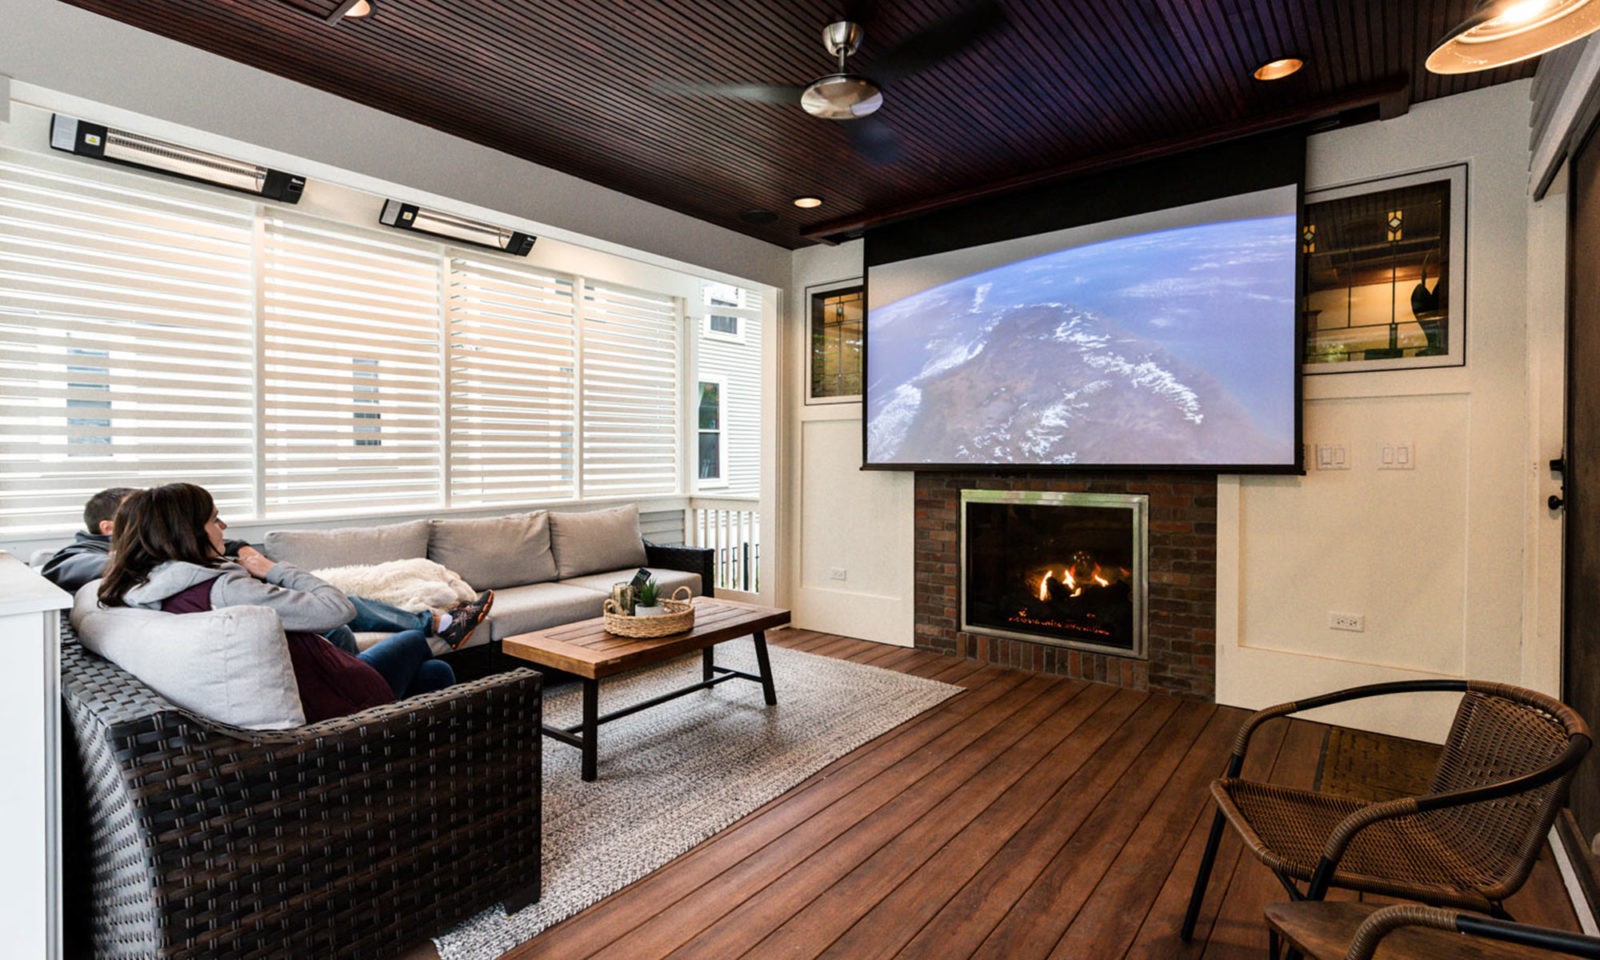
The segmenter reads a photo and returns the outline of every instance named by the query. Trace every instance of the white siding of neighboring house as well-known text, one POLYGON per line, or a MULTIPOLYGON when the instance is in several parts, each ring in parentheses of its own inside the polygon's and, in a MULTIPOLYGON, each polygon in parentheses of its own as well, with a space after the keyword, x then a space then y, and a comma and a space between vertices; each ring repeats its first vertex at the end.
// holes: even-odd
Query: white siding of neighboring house
MULTIPOLYGON (((758 497, 760 492, 760 440, 762 328, 758 310, 705 307, 702 302, 695 317, 697 380, 717 380, 723 384, 723 442, 726 446, 725 462, 726 486, 710 481, 700 483, 698 491, 701 496, 758 497), (742 343, 707 334, 706 315, 712 312, 739 317, 742 343)), ((698 439, 689 444, 692 464, 698 439)), ((690 412, 691 424, 697 426, 697 411, 690 412)))

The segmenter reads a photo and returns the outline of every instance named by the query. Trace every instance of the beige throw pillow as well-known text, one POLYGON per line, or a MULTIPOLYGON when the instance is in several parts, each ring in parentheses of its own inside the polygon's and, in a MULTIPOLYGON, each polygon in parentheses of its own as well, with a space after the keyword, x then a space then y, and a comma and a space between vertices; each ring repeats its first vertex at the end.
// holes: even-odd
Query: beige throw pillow
POLYGON ((580 512, 554 513, 550 515, 552 545, 560 578, 565 579, 595 572, 645 566, 647 561, 640 528, 637 504, 629 504, 618 508, 580 512))
POLYGON ((275 561, 287 562, 304 570, 309 570, 356 565, 371 565, 389 561, 426 557, 429 543, 429 520, 418 520, 394 524, 321 530, 293 530, 268 532, 263 545, 265 554, 275 561))
POLYGON ((551 552, 551 536, 548 516, 544 510, 485 519, 432 520, 427 557, 454 572, 478 590, 504 588, 556 579, 557 566, 551 552))

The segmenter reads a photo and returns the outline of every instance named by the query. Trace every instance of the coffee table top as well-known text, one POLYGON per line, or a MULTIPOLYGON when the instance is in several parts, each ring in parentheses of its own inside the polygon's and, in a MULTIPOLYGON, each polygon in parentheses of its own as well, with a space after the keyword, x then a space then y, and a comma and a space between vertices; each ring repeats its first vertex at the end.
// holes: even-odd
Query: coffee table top
POLYGON ((695 597, 695 626, 689 631, 658 638, 641 639, 618 636, 605 632, 603 616, 503 639, 502 652, 547 667, 558 669, 591 679, 597 679, 789 623, 790 611, 717 598, 695 597))

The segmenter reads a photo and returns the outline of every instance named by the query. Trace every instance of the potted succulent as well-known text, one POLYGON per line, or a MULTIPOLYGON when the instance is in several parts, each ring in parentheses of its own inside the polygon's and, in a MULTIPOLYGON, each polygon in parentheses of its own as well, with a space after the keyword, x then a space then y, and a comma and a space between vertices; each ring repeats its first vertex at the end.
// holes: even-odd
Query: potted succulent
POLYGON ((660 601, 659 586, 654 578, 647 580, 637 588, 633 615, 641 617, 664 615, 667 611, 660 601))

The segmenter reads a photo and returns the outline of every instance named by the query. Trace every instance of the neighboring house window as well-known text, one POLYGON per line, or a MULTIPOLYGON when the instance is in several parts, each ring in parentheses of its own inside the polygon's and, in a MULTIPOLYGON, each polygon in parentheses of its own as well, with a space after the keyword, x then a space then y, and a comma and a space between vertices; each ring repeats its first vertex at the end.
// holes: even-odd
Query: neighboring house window
MULTIPOLYGON (((380 376, 377 371, 378 361, 370 358, 354 357, 352 362, 356 369, 353 374, 358 383, 354 388, 356 396, 354 403, 359 406, 366 405, 375 407, 379 405, 379 388, 376 382, 380 376), (372 385, 362 385, 360 381, 373 381, 372 385)), ((357 423, 353 430, 356 435, 355 446, 381 446, 381 425, 362 421, 381 421, 382 414, 376 410, 366 411, 357 409, 353 415, 357 423)))
MULTIPOLYGON (((110 418, 112 403, 108 400, 92 400, 68 396, 66 405, 70 413, 67 419, 69 431, 68 443, 71 455, 82 455, 102 452, 74 448, 110 446, 110 430, 112 422, 110 418), (83 415, 88 410, 98 411, 101 415, 83 415)), ((111 372, 108 367, 82 364, 69 364, 66 368, 69 378, 66 389, 70 392, 110 393, 109 379, 111 372), (75 382, 70 379, 73 374, 88 374, 93 382, 75 382)), ((111 355, 107 351, 68 347, 68 356, 106 358, 111 355)))
POLYGON ((724 479, 723 460, 725 446, 723 440, 723 387, 719 381, 698 381, 697 421, 698 425, 698 480, 719 482, 724 479))
POLYGON ((750 292, 730 284, 706 282, 702 285, 702 301, 706 309, 703 333, 709 337, 742 342, 744 338, 741 318, 738 311, 758 308, 758 304, 753 301, 750 292))

